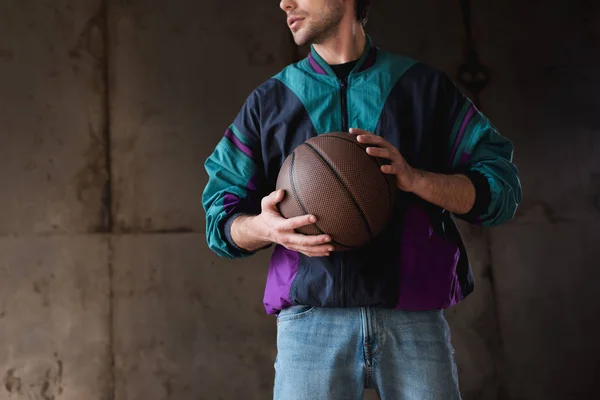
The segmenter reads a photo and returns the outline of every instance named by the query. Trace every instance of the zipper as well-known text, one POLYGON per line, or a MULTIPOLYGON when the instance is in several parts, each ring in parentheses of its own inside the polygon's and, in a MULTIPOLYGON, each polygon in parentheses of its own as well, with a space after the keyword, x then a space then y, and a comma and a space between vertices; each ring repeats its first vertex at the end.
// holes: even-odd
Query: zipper
MULTIPOLYGON (((348 123, 347 98, 347 77, 340 79, 341 110, 342 116, 342 132, 349 132, 348 123)), ((347 290, 345 290, 346 285, 344 280, 345 276, 344 271, 344 252, 341 252, 340 257, 340 295, 341 307, 345 307, 347 303, 346 294, 347 296, 347 290)))
POLYGON ((347 78, 342 78, 344 79, 340 79, 341 104, 342 120, 342 132, 348 132, 348 127, 347 104, 347 78))

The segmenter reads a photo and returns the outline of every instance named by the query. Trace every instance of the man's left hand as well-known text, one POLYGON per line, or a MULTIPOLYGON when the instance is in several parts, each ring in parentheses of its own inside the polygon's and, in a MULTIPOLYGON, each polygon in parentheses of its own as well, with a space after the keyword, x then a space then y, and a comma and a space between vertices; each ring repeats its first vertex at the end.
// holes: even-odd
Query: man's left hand
POLYGON ((367 147, 367 154, 389 160, 390 164, 380 167, 383 173, 395 175, 398 188, 404 191, 411 192, 415 186, 416 182, 419 177, 418 171, 410 166, 406 161, 397 148, 383 138, 365 130, 355 128, 351 128, 350 133, 359 135, 357 139, 359 143, 375 146, 373 147, 367 147))

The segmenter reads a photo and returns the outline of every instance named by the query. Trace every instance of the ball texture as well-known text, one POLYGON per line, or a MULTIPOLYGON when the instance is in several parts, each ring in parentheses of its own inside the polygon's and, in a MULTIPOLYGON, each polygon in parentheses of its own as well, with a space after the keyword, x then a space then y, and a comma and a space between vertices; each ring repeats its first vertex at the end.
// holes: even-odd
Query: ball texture
POLYGON ((327 234, 331 236, 334 251, 346 251, 363 246, 378 236, 390 219, 396 198, 396 185, 395 176, 381 172, 381 166, 387 164, 386 159, 370 156, 366 151, 367 146, 357 141, 357 134, 334 132, 319 135, 310 139, 295 149, 285 160, 279 172, 276 187, 285 191, 284 199, 277 205, 283 217, 288 218, 309 214, 317 216, 317 222, 297 229, 298 233, 309 235, 327 234))

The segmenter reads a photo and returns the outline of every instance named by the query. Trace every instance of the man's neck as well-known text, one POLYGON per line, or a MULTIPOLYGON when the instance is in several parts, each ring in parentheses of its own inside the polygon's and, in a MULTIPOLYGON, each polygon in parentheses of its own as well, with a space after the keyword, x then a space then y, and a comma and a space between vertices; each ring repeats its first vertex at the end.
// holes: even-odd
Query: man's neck
POLYGON ((337 33, 333 35, 328 39, 318 44, 314 44, 314 48, 323 59, 326 62, 330 65, 342 64, 359 59, 363 53, 366 41, 365 33, 362 26, 356 21, 353 20, 341 22, 337 33))

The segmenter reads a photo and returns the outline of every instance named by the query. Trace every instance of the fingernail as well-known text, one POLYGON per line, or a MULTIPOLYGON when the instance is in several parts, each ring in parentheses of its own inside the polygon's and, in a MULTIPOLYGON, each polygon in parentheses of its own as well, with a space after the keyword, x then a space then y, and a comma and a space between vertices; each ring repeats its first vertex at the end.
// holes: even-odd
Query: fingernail
POLYGON ((333 248, 329 248, 328 251, 333 251, 334 249, 333 248))
POLYGON ((309 218, 309 221, 313 223, 316 222, 316 217, 312 216, 309 218))

